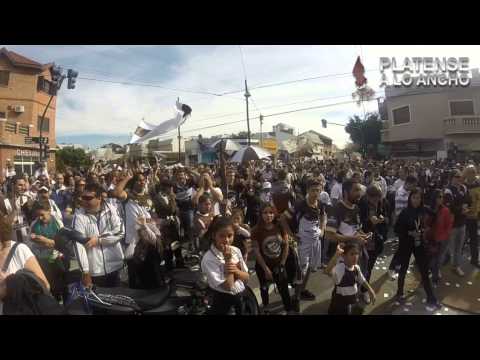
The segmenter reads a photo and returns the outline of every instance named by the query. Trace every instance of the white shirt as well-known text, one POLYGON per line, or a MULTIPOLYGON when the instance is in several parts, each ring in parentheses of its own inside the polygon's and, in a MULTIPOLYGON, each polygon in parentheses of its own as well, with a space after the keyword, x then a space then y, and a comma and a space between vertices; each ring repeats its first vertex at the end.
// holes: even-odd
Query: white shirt
POLYGON ((47 179, 51 179, 49 177, 48 171, 45 169, 41 170, 43 169, 37 169, 35 172, 34 176, 36 180, 39 176, 43 175, 46 176, 47 179))
MULTIPOLYGON (((208 282, 210 288, 216 291, 234 295, 242 292, 245 290, 245 286, 244 282, 238 279, 234 283, 233 288, 229 291, 225 289, 221 286, 226 280, 224 272, 225 264, 225 260, 222 253, 212 245, 209 252, 208 250, 202 259, 201 266, 202 272, 206 275, 208 282)), ((248 272, 247 266, 239 249, 233 246, 230 246, 232 251, 232 259, 231 261, 234 265, 240 263, 241 271, 248 272)))
POLYGON ((148 220, 151 219, 150 213, 142 206, 140 206, 137 202, 129 199, 125 206, 125 214, 126 218, 125 231, 125 241, 128 245, 125 251, 125 258, 129 259, 133 257, 135 247, 139 240, 138 232, 137 227, 137 220, 139 217, 143 217, 148 220))
POLYGON ((123 227, 118 212, 111 204, 104 202, 102 205, 102 209, 98 218, 92 214, 86 214, 84 209, 79 209, 75 214, 72 222, 73 228, 81 233, 86 237, 96 237, 103 236, 99 239, 100 244, 87 250, 89 270, 91 276, 105 276, 105 270, 109 274, 122 268, 124 263, 124 256, 122 247, 120 241, 123 239, 124 233, 123 227))
MULTIPOLYGON (((34 255, 27 245, 23 244, 19 244, 15 250, 15 252, 7 268, 6 273, 7 275, 14 274, 18 271, 24 269, 26 263, 30 258, 34 256, 34 255)), ((0 301, 0 315, 3 315, 3 303, 4 302, 0 301)), ((15 243, 14 241, 11 241, 11 247, 13 247, 15 243)), ((7 255, 8 257, 8 252, 7 255)))
POLYGON ((340 183, 336 182, 333 186, 331 190, 330 198, 333 200, 337 200, 337 201, 343 198, 342 189, 342 183, 340 183))
POLYGON ((330 198, 330 197, 327 192, 323 191, 319 194, 319 199, 318 199, 322 204, 330 206, 332 205, 330 198))
POLYGON ((405 181, 399 178, 399 179, 396 180, 393 185, 393 189, 396 193, 401 187, 403 187, 405 183, 405 181))
POLYGON ((410 192, 406 190, 405 189, 403 185, 399 190, 397 190, 395 197, 395 215, 399 217, 399 215, 403 209, 407 208, 408 204, 408 199, 410 192))

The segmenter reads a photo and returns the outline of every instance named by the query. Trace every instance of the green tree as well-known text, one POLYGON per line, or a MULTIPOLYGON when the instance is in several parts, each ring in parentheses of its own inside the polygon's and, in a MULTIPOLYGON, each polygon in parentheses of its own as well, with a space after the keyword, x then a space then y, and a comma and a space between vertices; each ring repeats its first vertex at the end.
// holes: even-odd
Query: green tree
POLYGON ((58 171, 65 171, 66 167, 72 167, 76 168, 85 167, 89 167, 92 165, 92 161, 83 149, 70 147, 66 147, 56 152, 56 167, 58 171))
POLYGON ((357 115, 349 118, 349 122, 345 128, 345 130, 350 136, 352 142, 359 145, 364 156, 366 155, 369 148, 373 148, 374 156, 378 156, 378 147, 381 142, 381 135, 382 123, 378 113, 367 113, 364 119, 363 119, 357 115))

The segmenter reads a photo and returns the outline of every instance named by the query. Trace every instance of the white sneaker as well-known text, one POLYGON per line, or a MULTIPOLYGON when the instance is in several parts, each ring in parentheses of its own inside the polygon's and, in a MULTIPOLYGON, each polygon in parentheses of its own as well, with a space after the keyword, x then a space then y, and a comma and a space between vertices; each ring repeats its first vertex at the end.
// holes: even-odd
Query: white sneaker
POLYGON ((398 273, 397 273, 393 270, 388 270, 388 275, 389 273, 390 280, 394 281, 395 280, 398 278, 398 273))
POLYGON ((460 267, 456 267, 454 270, 457 275, 463 277, 465 274, 460 267))

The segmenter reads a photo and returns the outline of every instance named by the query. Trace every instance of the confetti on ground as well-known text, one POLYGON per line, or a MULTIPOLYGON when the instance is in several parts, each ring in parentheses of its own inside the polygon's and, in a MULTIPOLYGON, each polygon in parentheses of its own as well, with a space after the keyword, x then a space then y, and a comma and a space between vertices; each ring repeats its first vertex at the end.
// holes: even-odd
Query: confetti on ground
POLYGON ((407 308, 403 308, 403 309, 404 312, 408 312, 411 311, 407 308))
POLYGON ((456 286, 458 288, 460 288, 460 284, 456 283, 455 287, 456 286))
POLYGON ((441 313, 437 312, 433 315, 443 315, 441 313))
POLYGON ((449 308, 445 307, 443 310, 443 311, 448 312, 449 310, 449 308))
POLYGON ((480 302, 480 298, 477 298, 477 301, 480 302))
POLYGON ((382 267, 382 270, 386 270, 386 267, 382 267))
POLYGON ((422 299, 422 303, 425 304, 426 303, 426 299, 422 299))
POLYGON ((408 270, 407 269, 407 274, 410 274, 412 272, 408 270))
POLYGON ((375 267, 376 271, 377 270, 381 269, 379 267, 375 267))
POLYGON ((408 302, 404 305, 408 306, 412 306, 413 304, 410 302, 408 302))
POLYGON ((388 293, 384 293, 384 298, 388 298, 389 296, 389 294, 388 293))
POLYGON ((467 283, 468 285, 472 285, 474 284, 470 281, 468 281, 467 283))
POLYGON ((394 302, 395 307, 396 306, 400 306, 401 305, 400 302, 396 301, 397 302, 394 302))
POLYGON ((407 291, 410 293, 414 293, 416 291, 412 289, 407 291))
POLYGON ((447 286, 450 286, 450 283, 449 282, 445 282, 446 287, 447 286))

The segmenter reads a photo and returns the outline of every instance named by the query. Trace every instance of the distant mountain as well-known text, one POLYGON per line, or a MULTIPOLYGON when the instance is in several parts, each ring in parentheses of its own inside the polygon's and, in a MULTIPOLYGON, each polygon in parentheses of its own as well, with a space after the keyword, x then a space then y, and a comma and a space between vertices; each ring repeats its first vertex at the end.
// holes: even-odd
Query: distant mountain
POLYGON ((80 144, 86 146, 90 148, 97 148, 101 146, 109 143, 113 143, 121 145, 128 143, 130 139, 130 135, 116 135, 94 134, 86 134, 82 135, 62 135, 57 136, 56 141, 59 144, 65 143, 66 144, 80 144))

